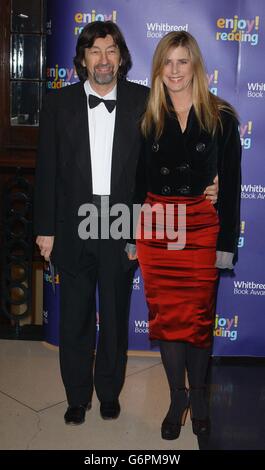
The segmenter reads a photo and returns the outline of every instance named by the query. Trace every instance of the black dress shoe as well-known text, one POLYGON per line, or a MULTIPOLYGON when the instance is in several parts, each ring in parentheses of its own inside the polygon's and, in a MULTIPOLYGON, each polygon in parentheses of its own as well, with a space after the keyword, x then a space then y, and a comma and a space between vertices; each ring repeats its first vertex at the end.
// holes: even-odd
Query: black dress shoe
POLYGON ((192 425, 193 433, 198 436, 206 436, 210 434, 210 420, 209 418, 203 419, 198 419, 192 418, 192 425))
POLYGON ((85 412, 91 408, 91 403, 86 403, 88 404, 84 404, 75 406, 69 406, 64 416, 65 424, 72 425, 79 425, 85 422, 85 412))
POLYGON ((106 402, 101 402, 100 407, 100 413, 102 418, 106 420, 115 419, 117 419, 120 413, 120 405, 118 400, 114 400, 116 401, 106 402))
POLYGON ((198 436, 206 436, 210 434, 210 427, 211 427, 208 410, 208 401, 206 393, 207 390, 205 385, 200 387, 191 387, 190 392, 190 410, 192 425, 193 433, 198 436))

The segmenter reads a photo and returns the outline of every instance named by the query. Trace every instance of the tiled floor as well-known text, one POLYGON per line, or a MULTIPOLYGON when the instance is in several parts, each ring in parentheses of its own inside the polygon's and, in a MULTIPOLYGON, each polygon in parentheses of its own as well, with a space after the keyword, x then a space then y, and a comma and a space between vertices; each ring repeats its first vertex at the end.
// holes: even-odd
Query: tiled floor
POLYGON ((86 420, 83 425, 75 427, 65 425, 63 418, 66 407, 64 390, 61 382, 58 364, 58 352, 47 348, 42 342, 0 340, 0 449, 91 449, 95 450, 138 449, 163 450, 174 449, 198 449, 198 442, 192 431, 189 416, 178 441, 165 441, 160 438, 160 425, 168 407, 168 392, 165 375, 161 365, 160 357, 129 357, 128 362, 126 382, 120 398, 122 410, 119 418, 114 421, 103 421, 99 413, 99 402, 94 394, 92 409, 86 415, 86 420))
POLYGON ((100 418, 98 400, 94 394, 92 409, 86 415, 86 420, 83 425, 75 427, 64 425, 63 416, 67 406, 59 371, 57 350, 50 350, 45 344, 35 341, 0 340, 0 450, 29 449, 50 449, 115 450, 119 449, 134 450, 187 450, 206 449, 223 450, 227 449, 236 450, 246 449, 265 450, 265 369, 264 360, 214 360, 209 377, 210 389, 210 402, 211 434, 207 440, 197 439, 192 432, 189 414, 178 440, 167 441, 160 439, 160 423, 167 412, 169 398, 165 375, 159 357, 129 357, 125 384, 120 398, 122 410, 119 419, 112 421, 105 421, 100 418))

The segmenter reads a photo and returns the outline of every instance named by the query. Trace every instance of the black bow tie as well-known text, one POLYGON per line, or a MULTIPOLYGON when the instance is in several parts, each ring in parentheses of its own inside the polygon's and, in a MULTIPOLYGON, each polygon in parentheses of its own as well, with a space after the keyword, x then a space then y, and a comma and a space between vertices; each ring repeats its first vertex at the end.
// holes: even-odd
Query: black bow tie
POLYGON ((106 106, 107 110, 111 113, 114 109, 116 105, 116 100, 105 100, 94 95, 89 94, 89 107, 92 109, 99 105, 102 102, 106 106))

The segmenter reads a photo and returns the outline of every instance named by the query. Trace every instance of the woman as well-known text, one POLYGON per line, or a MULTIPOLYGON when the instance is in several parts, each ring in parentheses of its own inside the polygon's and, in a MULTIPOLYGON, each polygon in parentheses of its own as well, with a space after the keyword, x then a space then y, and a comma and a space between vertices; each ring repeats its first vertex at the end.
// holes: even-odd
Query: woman
POLYGON ((153 58, 152 83, 147 109, 142 121, 143 147, 137 170, 134 203, 150 204, 153 214, 148 222, 142 210, 136 249, 138 254, 129 251, 128 258, 133 259, 138 256, 143 277, 149 312, 149 324, 150 338, 159 340, 162 360, 170 387, 171 403, 161 429, 163 439, 174 439, 178 437, 188 409, 191 413, 193 432, 197 435, 208 434, 210 425, 205 396, 206 373, 211 350, 213 324, 218 273, 217 267, 232 269, 239 229, 240 181, 240 168, 241 148, 236 113, 230 105, 209 92, 202 56, 196 40, 187 32, 171 32, 164 37, 158 45, 153 58), (205 198, 204 191, 218 172, 219 188, 217 209, 205 198), (171 233, 181 225, 178 242, 172 245, 171 233), (170 206, 173 211, 173 220, 168 216, 165 228, 166 212, 170 206), (185 368, 188 374, 189 392, 185 387, 185 368))

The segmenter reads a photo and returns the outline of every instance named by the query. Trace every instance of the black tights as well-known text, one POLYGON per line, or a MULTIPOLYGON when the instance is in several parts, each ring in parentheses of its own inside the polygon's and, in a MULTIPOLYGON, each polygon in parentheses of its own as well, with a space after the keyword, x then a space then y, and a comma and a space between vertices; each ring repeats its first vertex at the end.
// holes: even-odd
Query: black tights
POLYGON ((187 405, 187 394, 185 390, 185 369, 187 369, 190 392, 190 403, 192 416, 198 419, 203 419, 208 415, 205 397, 205 384, 206 376, 211 350, 210 348, 204 349, 196 347, 187 342, 165 341, 160 340, 160 349, 162 362, 165 369, 170 389, 171 397, 171 403, 169 413, 171 420, 179 420, 183 410, 187 405))

